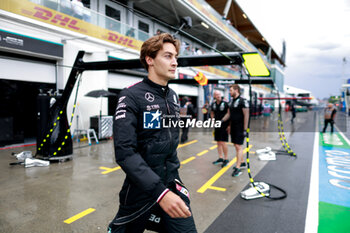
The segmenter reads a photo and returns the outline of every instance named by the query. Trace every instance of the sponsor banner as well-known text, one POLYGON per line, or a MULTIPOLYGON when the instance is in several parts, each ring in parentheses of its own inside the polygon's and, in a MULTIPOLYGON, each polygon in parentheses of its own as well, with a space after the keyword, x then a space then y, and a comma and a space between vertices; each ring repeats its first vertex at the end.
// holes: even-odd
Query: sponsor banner
POLYGON ((350 228, 350 222, 346 220, 350 219, 350 146, 339 133, 325 133, 320 134, 319 149, 319 220, 318 233, 339 232, 347 232, 350 228))
POLYGON ((339 133, 334 133, 332 134, 328 133, 324 133, 320 135, 320 145, 325 147, 329 147, 346 148, 350 148, 350 147, 348 144, 339 133))
POLYGON ((324 146, 320 147, 319 180, 319 201, 333 204, 343 206, 350 207, 350 149, 329 147, 324 146))
POLYGON ((0 9, 14 13, 20 15, 43 22, 66 29, 72 31, 80 33, 89 36, 93 37, 125 47, 131 48, 139 51, 143 42, 130 37, 128 37, 117 32, 106 29, 76 18, 54 10, 38 4, 35 4, 27 0, 0 0, 0 9))
MULTIPOLYGON (((118 45, 140 51, 143 42, 116 32, 104 28, 74 17, 32 2, 25 0, 0 0, 0 9, 20 15, 52 25, 99 39, 118 45)), ((226 72, 210 66, 202 66, 197 68, 204 71, 227 78, 240 78, 239 76, 226 72)), ((214 16, 212 15, 196 1, 193 0, 189 2, 196 2, 195 6, 199 5, 205 12, 205 14, 212 18, 221 27, 225 27, 227 31, 231 33, 242 45, 246 44, 225 25, 214 16)))
POLYGON ((62 58, 63 56, 63 45, 61 44, 51 42, 14 33, 10 32, 0 29, 0 47, 6 48, 11 50, 13 49, 17 50, 21 50, 35 53, 39 54, 43 54, 56 57, 62 58))

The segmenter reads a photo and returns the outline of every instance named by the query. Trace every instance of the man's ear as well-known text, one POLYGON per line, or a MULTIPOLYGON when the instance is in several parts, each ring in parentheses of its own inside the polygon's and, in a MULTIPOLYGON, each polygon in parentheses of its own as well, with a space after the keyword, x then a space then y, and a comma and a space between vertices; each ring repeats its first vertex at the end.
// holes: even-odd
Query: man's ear
POLYGON ((149 66, 153 66, 153 58, 152 58, 148 56, 146 56, 145 59, 148 65, 149 66))

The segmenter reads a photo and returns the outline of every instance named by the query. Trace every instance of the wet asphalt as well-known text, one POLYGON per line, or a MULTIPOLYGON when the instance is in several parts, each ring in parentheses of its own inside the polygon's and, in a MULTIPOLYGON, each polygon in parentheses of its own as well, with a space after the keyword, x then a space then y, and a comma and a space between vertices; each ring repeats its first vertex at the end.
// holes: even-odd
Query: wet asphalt
MULTIPOLYGON (((106 232, 107 226, 115 214, 118 208, 118 194, 125 176, 114 160, 113 140, 104 140, 99 143, 88 146, 86 141, 78 143, 75 139, 72 159, 62 162, 51 163, 49 167, 36 167, 26 168, 22 165, 9 166, 9 163, 16 162, 16 158, 11 156, 11 152, 18 153, 27 150, 35 153, 35 146, 14 148, 0 151, 0 232, 22 233, 27 232, 39 233, 56 232, 106 232)), ((188 143, 178 145, 178 158, 182 163, 179 173, 183 181, 190 192, 191 205, 198 232, 204 232, 220 215, 249 183, 249 180, 246 169, 240 177, 231 177, 233 161, 225 168, 211 163, 218 158, 217 151, 211 130, 190 130, 188 143)), ((255 150, 268 146, 274 149, 281 149, 282 147, 277 131, 277 117, 275 113, 270 119, 266 130, 263 118, 254 118, 251 122, 252 132, 250 138, 251 150, 251 170, 254 177, 270 162, 258 160, 255 150)), ((315 112, 297 113, 297 118, 292 126, 289 114, 284 114, 285 129, 287 138, 293 137, 292 149, 304 140, 297 135, 304 133, 302 127, 309 121, 315 121, 315 112)), ((235 156, 233 144, 228 144, 229 157, 231 161, 235 156)), ((239 210, 232 209, 229 211, 238 212, 239 210)), ((313 132, 312 126, 308 131, 313 132)))

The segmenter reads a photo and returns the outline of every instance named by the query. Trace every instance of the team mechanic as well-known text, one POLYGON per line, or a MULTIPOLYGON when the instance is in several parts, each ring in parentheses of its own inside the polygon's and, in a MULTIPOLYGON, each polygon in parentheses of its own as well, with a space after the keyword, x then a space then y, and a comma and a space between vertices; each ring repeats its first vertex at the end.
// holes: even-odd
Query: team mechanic
POLYGON ((152 37, 143 43, 140 56, 141 62, 148 71, 148 78, 124 90, 120 94, 113 124, 115 153, 116 161, 127 175, 119 195, 120 204, 119 209, 115 217, 109 225, 108 231, 112 233, 120 232, 127 233, 133 233, 144 232, 145 228, 161 232, 197 232, 190 207, 189 193, 182 183, 178 171, 180 165, 176 151, 179 141, 179 128, 161 128, 161 118, 168 117, 175 121, 179 120, 179 102, 178 97, 174 91, 168 87, 168 81, 175 78, 175 73, 177 66, 177 57, 179 50, 179 41, 174 38, 168 32, 152 37))

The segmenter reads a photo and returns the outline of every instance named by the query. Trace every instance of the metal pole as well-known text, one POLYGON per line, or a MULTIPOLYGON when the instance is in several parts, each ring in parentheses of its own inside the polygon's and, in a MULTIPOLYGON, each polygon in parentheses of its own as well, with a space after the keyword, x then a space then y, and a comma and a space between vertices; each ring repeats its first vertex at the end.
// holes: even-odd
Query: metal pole
POLYGON ((227 0, 223 14, 223 16, 226 20, 228 13, 228 12, 232 3, 232 0, 227 0))

